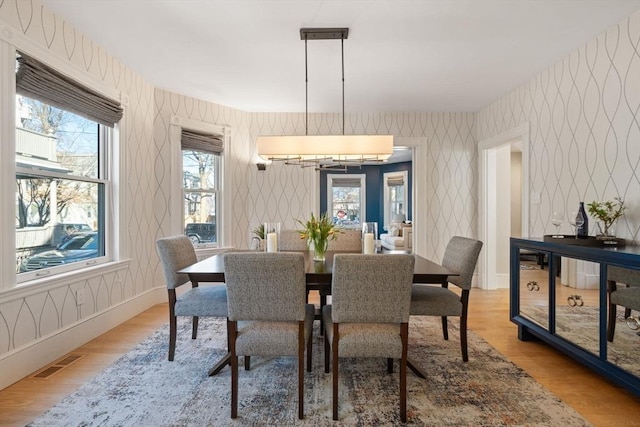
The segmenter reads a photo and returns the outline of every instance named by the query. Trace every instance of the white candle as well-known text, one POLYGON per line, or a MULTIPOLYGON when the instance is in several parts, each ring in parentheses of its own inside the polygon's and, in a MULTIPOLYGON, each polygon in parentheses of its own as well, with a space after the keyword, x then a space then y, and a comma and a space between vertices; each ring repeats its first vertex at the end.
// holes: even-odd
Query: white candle
POLYGON ((277 240, 277 234, 275 233, 268 233, 266 237, 267 237, 266 245, 267 251, 268 252, 276 252, 278 251, 277 240))
POLYGON ((374 238, 373 233, 365 233, 364 236, 364 244, 363 246, 365 255, 366 254, 373 254, 374 252, 374 238))

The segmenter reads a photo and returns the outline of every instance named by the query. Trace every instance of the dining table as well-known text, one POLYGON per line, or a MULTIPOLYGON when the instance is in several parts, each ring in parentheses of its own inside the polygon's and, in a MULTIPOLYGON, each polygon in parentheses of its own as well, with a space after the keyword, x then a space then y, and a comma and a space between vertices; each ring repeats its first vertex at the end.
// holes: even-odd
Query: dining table
MULTIPOLYGON (((354 253, 347 251, 326 251, 325 261, 314 261, 314 251, 300 251, 304 256, 304 260, 307 292, 313 290, 319 291, 320 295, 330 295, 334 255, 342 253, 354 253)), ((224 283, 224 254, 231 251, 227 251, 209 257, 178 271, 177 273, 187 274, 193 285, 197 286, 201 283, 224 283)), ((428 284, 447 284, 449 276, 458 276, 457 272, 449 270, 441 265, 414 253, 415 261, 413 283, 428 284)), ((223 368, 230 363, 230 354, 228 351, 209 371, 209 376, 215 375, 223 368)), ((426 378, 426 372, 417 364, 409 358, 407 366, 419 377, 426 378)), ((322 305, 326 299, 321 299, 322 305)))

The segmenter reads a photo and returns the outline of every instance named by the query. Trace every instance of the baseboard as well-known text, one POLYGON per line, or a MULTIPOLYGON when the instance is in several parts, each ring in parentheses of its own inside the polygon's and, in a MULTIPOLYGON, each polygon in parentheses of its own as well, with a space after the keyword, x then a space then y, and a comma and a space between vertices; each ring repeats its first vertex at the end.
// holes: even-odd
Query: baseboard
POLYGON ((510 274, 496 274, 496 281, 495 286, 490 289, 498 289, 509 288, 510 286, 510 274))
POLYGON ((166 287, 155 288, 122 302, 96 314, 57 331, 29 344, 4 354, 0 358, 0 390, 5 388, 56 360, 98 336, 149 308, 160 303, 166 302, 166 287))

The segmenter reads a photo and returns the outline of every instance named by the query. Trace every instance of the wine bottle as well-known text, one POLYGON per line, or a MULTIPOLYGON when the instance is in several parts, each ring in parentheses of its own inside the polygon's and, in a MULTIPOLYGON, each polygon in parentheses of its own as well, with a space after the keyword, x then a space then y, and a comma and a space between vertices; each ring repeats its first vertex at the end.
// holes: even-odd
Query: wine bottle
POLYGON ((587 238, 588 236, 589 225, 588 224, 588 216, 585 210, 584 206, 584 202, 580 202, 579 213, 581 213, 584 220, 584 221, 583 225, 578 228, 577 234, 578 238, 587 238))

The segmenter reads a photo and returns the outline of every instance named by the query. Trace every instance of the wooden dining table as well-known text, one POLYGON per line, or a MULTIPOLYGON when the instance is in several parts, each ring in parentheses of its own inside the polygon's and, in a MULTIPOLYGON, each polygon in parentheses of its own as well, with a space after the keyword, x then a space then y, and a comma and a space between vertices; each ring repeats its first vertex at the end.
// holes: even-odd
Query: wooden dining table
MULTIPOLYGON (((325 256, 325 261, 313 261, 313 251, 300 252, 304 254, 305 261, 306 291, 317 290, 322 295, 327 295, 331 293, 331 286, 334 255, 341 253, 354 253, 343 251, 328 251, 325 256)), ((224 270, 224 252, 205 259, 178 271, 178 273, 187 274, 191 282, 195 285, 208 282, 225 283, 224 270)), ((414 254, 415 262, 413 283, 428 284, 442 284, 447 282, 449 276, 458 276, 457 272, 451 271, 440 265, 421 256, 414 254)), ((228 352, 209 371, 210 376, 215 375, 230 362, 230 353, 228 352)), ((426 378, 425 371, 409 358, 408 366, 415 374, 422 378, 426 378)), ((325 301, 321 299, 321 305, 325 301)))

